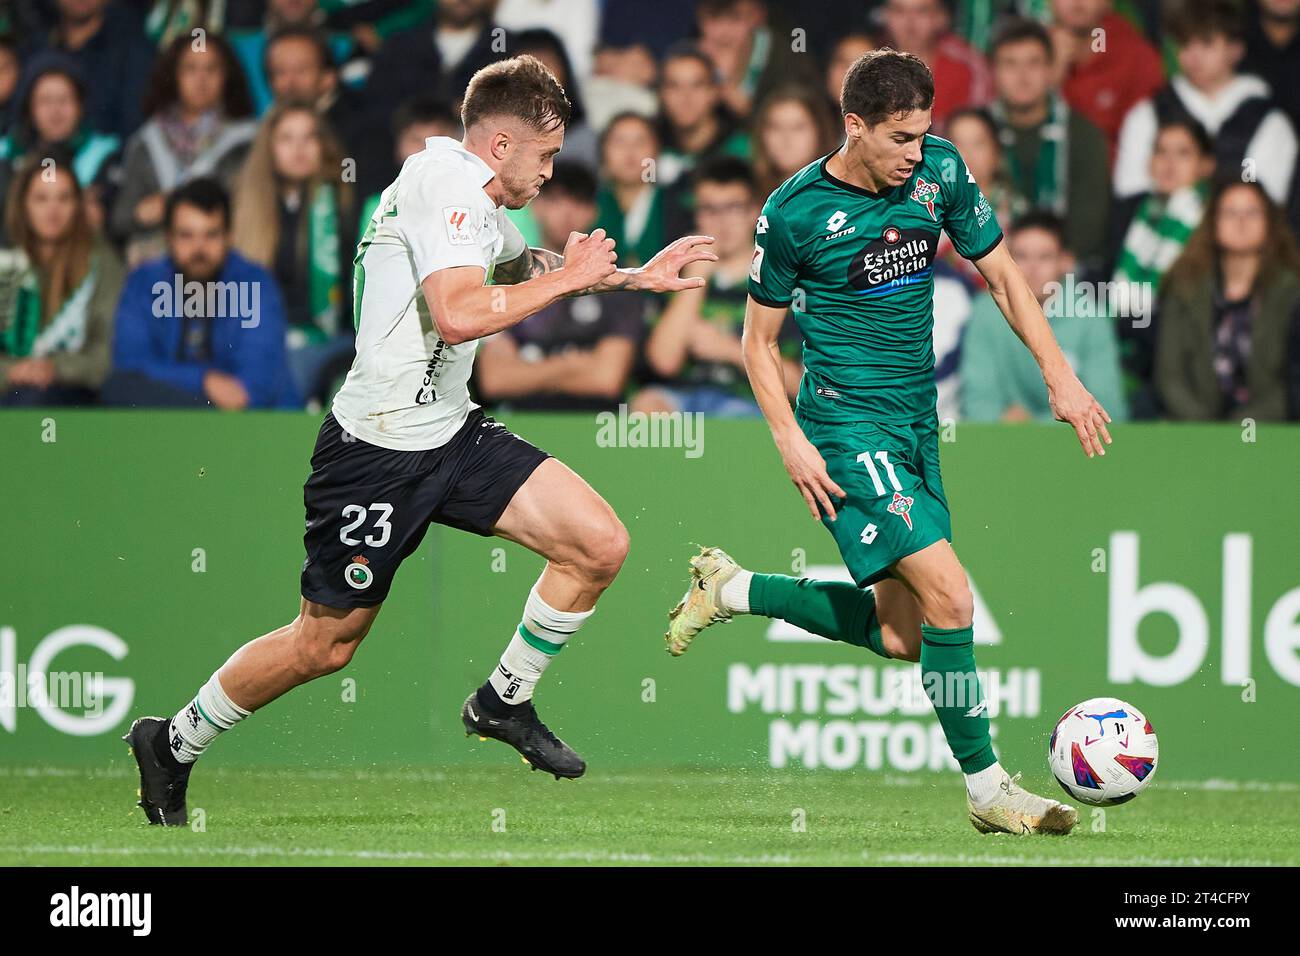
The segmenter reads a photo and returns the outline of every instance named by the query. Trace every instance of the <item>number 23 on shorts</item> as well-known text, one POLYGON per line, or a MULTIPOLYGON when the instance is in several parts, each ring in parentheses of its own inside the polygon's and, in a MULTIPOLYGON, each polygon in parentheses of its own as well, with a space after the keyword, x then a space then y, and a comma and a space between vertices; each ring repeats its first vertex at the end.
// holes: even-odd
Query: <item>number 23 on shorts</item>
POLYGON ((343 507, 341 515, 347 523, 340 530, 339 536, 342 543, 351 547, 360 545, 363 540, 366 545, 378 548, 386 545, 390 539, 392 527, 389 521, 395 509, 388 503, 373 503, 367 507, 357 504, 350 504, 343 507), (379 512, 373 523, 374 533, 369 534, 363 539, 355 538, 351 536, 366 520, 372 511, 379 512))

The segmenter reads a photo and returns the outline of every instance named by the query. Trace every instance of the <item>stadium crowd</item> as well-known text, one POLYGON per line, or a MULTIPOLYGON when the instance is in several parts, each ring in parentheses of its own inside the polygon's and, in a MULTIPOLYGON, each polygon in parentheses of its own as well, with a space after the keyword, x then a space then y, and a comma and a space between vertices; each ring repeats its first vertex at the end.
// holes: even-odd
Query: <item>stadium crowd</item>
MULTIPOLYGON (((804 4, 759 0, 13 0, 0 7, 0 405, 99 404, 136 407, 319 408, 328 401, 352 360, 352 257, 383 189, 429 136, 459 136, 458 97, 478 67, 523 52, 543 60, 567 88, 575 109, 553 177, 532 205, 510 214, 530 244, 561 249, 569 232, 605 228, 630 267, 690 230, 717 237, 705 288, 662 299, 629 294, 566 299, 481 343, 474 392, 486 405, 517 409, 686 411, 756 416, 739 348, 755 220, 770 190, 840 144, 839 84, 860 54, 887 45, 919 55, 936 75, 935 132, 954 141, 1003 224, 1008 242, 1083 382, 1115 417, 1219 420, 1300 418, 1300 202, 1296 131, 1300 126, 1300 0, 822 0, 804 4)), ((941 418, 995 421, 1051 418, 1034 361, 1006 325, 972 266, 946 244, 935 261, 935 354, 941 418)), ((792 313, 783 339, 789 389, 797 389, 800 335, 792 313)))

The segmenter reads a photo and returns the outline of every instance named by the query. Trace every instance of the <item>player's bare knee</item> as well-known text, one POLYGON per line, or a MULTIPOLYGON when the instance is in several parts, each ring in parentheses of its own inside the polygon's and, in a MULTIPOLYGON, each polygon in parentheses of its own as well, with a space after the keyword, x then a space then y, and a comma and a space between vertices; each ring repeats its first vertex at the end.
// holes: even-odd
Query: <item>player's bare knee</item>
POLYGON ((882 645, 887 655, 894 660, 912 662, 918 662, 920 658, 920 649, 919 632, 916 641, 895 632, 886 629, 882 634, 882 645))
POLYGON ((610 520, 592 533, 584 544, 581 562, 583 573, 593 582, 602 585, 608 585, 614 580, 627 556, 630 544, 629 534, 621 521, 611 515, 610 520))
POLYGON ((294 635, 294 667, 307 680, 333 673, 347 666, 369 628, 371 621, 355 615, 340 618, 300 617, 294 635))
POLYGON ((336 641, 318 642, 311 645, 306 654, 306 663, 312 676, 319 677, 334 673, 346 667, 351 660, 360 641, 336 641))
POLYGON ((970 626, 973 618, 973 597, 964 572, 959 572, 945 576, 930 589, 923 599, 923 608, 926 621, 932 626, 943 628, 958 628, 970 626))
POLYGON ((346 667, 350 662, 359 646, 360 638, 349 640, 337 640, 326 647, 323 663, 325 667, 324 674, 333 673, 346 667))

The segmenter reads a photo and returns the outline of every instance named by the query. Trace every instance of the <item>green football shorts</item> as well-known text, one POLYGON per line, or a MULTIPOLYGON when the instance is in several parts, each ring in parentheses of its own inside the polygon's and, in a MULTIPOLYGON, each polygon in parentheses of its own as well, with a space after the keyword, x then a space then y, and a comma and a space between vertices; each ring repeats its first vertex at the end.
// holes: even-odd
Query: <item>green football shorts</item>
POLYGON ((937 419, 933 417, 909 426, 868 422, 836 423, 815 421, 799 416, 800 427, 825 460, 829 477, 847 493, 847 498, 834 500, 838 520, 832 521, 823 514, 822 521, 834 537, 846 565, 860 588, 890 576, 890 567, 900 559, 943 539, 952 541, 951 518, 940 475, 937 419))

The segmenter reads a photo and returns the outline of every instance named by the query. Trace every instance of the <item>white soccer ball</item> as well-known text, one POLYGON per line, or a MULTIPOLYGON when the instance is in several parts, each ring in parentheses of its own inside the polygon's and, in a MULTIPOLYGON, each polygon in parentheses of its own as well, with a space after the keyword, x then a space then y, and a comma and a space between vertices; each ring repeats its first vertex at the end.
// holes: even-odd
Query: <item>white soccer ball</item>
POLYGON ((1049 764, 1060 785, 1074 799, 1091 805, 1110 806, 1129 801, 1151 782, 1158 760, 1158 742, 1150 721, 1132 705, 1114 698, 1093 698, 1072 707, 1057 722, 1049 741, 1049 764))

